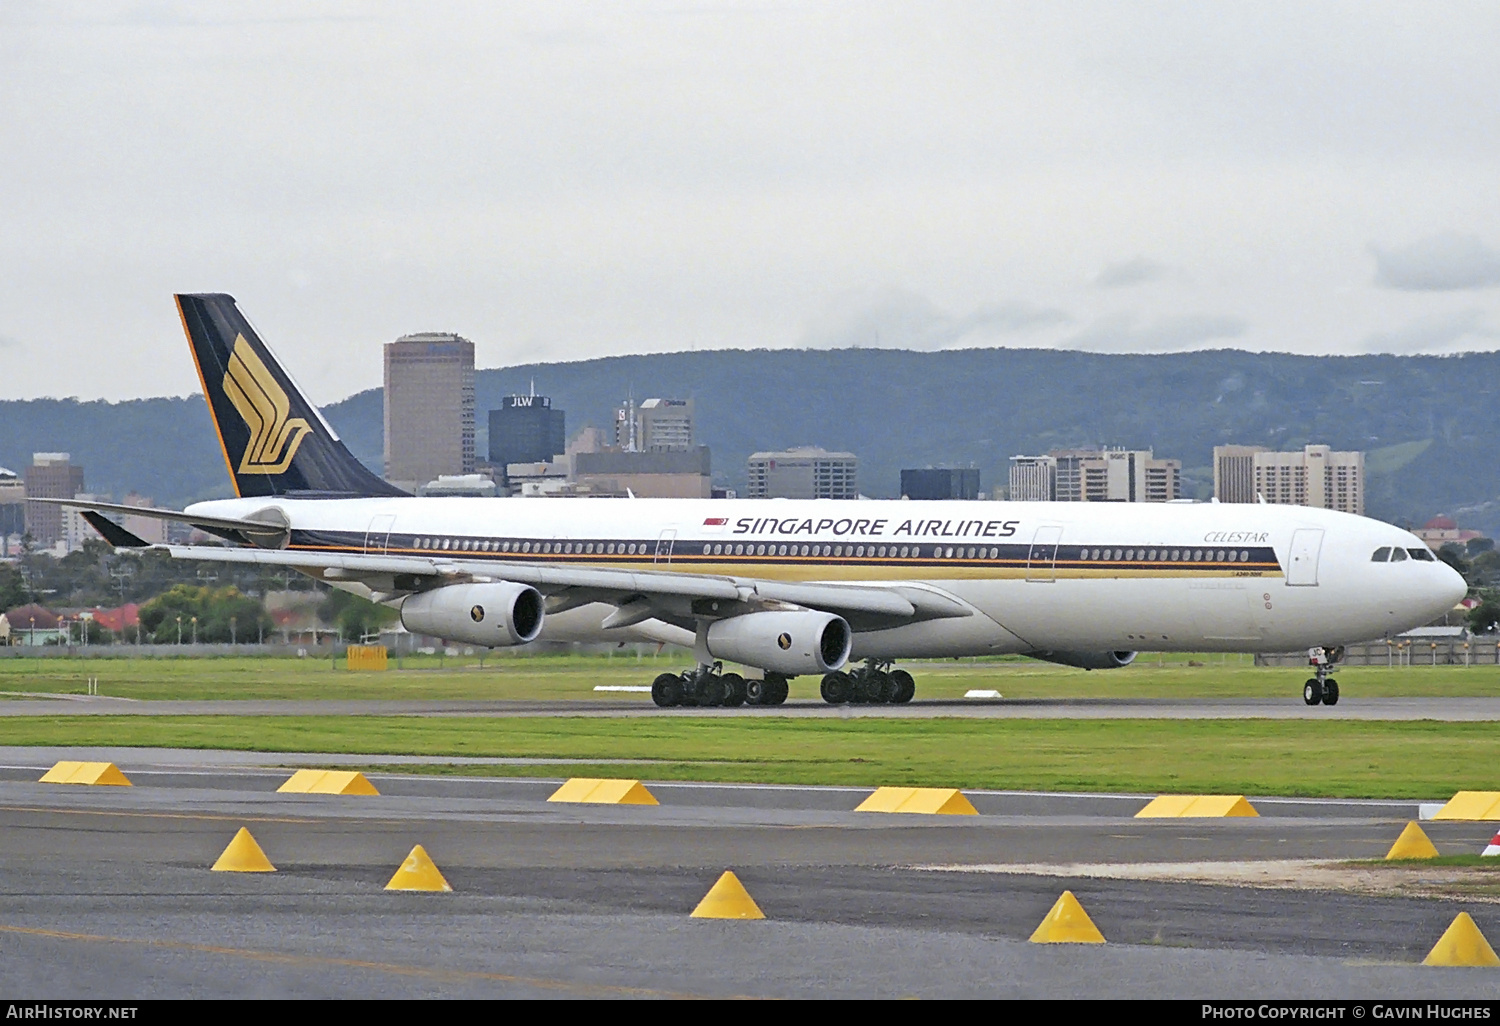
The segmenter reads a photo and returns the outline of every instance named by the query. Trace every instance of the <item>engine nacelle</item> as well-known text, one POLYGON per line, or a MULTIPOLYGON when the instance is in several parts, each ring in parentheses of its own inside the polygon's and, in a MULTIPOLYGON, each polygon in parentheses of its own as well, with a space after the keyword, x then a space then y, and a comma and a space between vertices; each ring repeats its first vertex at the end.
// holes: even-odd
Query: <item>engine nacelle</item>
POLYGON ((772 672, 790 675, 826 673, 837 669, 848 660, 852 637, 847 621, 837 615, 815 611, 762 611, 713 622, 707 632, 708 649, 713 656, 772 672))
POLYGON ((503 647, 524 644, 534 640, 541 631, 544 615, 544 603, 541 594, 530 586, 508 582, 448 585, 407 597, 400 609, 401 621, 408 631, 487 647, 503 647))
POLYGON ((1079 652, 1066 651, 1026 652, 1029 657, 1087 670, 1121 668, 1132 663, 1138 653, 1130 651, 1079 652))

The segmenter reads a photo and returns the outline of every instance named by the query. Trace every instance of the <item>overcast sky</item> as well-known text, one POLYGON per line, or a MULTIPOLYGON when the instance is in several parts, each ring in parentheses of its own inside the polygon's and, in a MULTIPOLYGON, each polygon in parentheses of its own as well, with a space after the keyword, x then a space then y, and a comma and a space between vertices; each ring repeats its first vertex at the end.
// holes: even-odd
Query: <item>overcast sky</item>
POLYGON ((1135 353, 1229 347, 1311 353, 1434 352, 1500 348, 1500 11, 1496 3, 956 3, 322 3, 0 2, 0 397, 181 395, 198 388, 170 295, 176 291, 229 291, 320 403, 380 384, 380 343, 411 331, 454 330, 476 341, 481 366, 692 348, 827 346, 1038 346, 1135 353))

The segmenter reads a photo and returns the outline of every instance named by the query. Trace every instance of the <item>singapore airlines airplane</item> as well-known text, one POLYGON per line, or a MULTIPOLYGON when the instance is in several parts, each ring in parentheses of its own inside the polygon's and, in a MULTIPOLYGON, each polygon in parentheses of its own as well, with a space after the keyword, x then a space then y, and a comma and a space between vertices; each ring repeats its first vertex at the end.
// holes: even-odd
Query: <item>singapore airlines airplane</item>
POLYGON ((787 500, 511 499, 411 497, 378 478, 357 462, 226 294, 178 295, 178 306, 238 498, 197 503, 182 512, 69 501, 114 546, 146 545, 101 514, 124 512, 185 522, 227 539, 232 546, 167 546, 174 558, 286 566, 397 609, 409 631, 487 647, 523 645, 540 637, 672 641, 693 649, 697 665, 654 680, 657 705, 772 705, 785 701, 790 676, 818 674, 827 702, 910 702, 916 685, 897 659, 1016 653, 1083 668, 1122 667, 1139 651, 1308 651, 1316 671, 1303 690, 1308 705, 1335 704, 1340 692, 1329 671, 1345 644, 1404 632, 1449 610, 1465 595, 1465 582, 1413 535, 1385 523, 1323 509, 1263 504, 1137 504, 787 500), (753 680, 722 669, 725 661, 761 671, 753 680))

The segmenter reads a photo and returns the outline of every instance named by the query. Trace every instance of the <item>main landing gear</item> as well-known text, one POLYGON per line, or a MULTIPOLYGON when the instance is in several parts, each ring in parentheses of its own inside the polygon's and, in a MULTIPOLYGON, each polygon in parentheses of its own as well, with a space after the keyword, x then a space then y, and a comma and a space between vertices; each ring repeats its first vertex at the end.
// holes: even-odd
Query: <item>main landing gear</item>
POLYGON ((788 685, 786 676, 768 673, 762 680, 747 680, 737 673, 722 673, 722 663, 716 662, 710 665, 703 665, 678 673, 662 673, 652 684, 652 700, 660 707, 737 707, 743 704, 756 705, 779 705, 787 699, 788 685))
POLYGON ((852 669, 847 672, 835 671, 824 676, 820 689, 822 698, 829 704, 862 703, 881 704, 888 703, 903 704, 911 701, 915 692, 915 681, 907 671, 899 669, 890 670, 891 662, 872 659, 867 659, 864 666, 852 669))
POLYGON ((1310 706, 1322 705, 1335 706, 1339 699, 1339 686, 1336 680, 1329 675, 1334 664, 1341 660, 1344 651, 1343 646, 1324 648, 1314 648, 1309 650, 1309 664, 1314 667, 1315 676, 1305 682, 1303 695, 1305 703, 1310 706))

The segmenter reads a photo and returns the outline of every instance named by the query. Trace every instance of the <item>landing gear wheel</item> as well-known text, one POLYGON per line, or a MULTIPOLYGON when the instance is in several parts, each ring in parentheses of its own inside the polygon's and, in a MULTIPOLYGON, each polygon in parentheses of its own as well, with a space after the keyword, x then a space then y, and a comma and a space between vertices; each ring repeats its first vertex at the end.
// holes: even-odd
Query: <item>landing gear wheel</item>
POLYGON ((1307 705, 1314 706, 1321 704, 1324 700, 1324 685, 1315 678, 1307 680, 1304 686, 1304 700, 1307 705))
POLYGON ((672 707, 680 704, 682 696, 681 678, 677 674, 663 673, 657 677, 653 683, 651 691, 652 699, 657 706, 665 708, 672 707))
POLYGON ((1326 706, 1332 706, 1337 704, 1339 697, 1339 687, 1337 681, 1331 677, 1325 680, 1323 687, 1323 704, 1326 706))
POLYGON ((767 703, 771 705, 780 705, 786 702, 789 694, 789 685, 787 680, 783 678, 776 678, 767 682, 771 689, 771 695, 767 703))
POLYGON ((828 704, 843 704, 852 700, 853 687, 849 675, 839 671, 834 671, 824 676, 820 688, 821 697, 828 704))
POLYGON ((699 684, 699 705, 707 707, 718 707, 725 705, 726 693, 725 681, 718 675, 706 675, 699 684))
POLYGON ((897 704, 904 704, 910 702, 914 696, 915 690, 915 682, 913 677, 906 671, 898 669, 890 672, 889 676, 892 687, 892 695, 890 701, 897 704))
POLYGON ((868 701, 877 704, 885 704, 892 701, 894 694, 894 686, 889 673, 877 671, 868 675, 866 679, 866 692, 868 701))
POLYGON ((745 703, 747 696, 747 683, 743 677, 734 673, 726 673, 720 678, 724 684, 725 696, 722 704, 727 707, 737 707, 745 703))
POLYGON ((771 682, 761 679, 752 679, 745 681, 746 697, 746 704, 755 706, 775 704, 770 699, 773 689, 769 686, 771 682))

